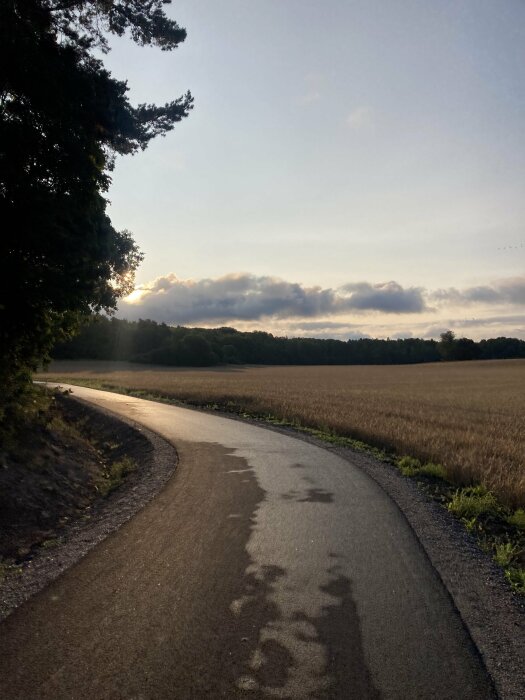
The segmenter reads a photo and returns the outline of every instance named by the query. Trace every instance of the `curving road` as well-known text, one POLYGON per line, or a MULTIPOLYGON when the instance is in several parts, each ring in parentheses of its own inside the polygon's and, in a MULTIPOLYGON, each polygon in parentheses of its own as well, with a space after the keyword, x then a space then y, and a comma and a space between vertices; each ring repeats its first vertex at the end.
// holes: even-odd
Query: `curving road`
POLYGON ((171 406, 73 386, 74 395, 142 423, 176 445, 181 460, 175 477, 148 506, 91 552, 82 561, 10 616, 0 627, 0 697, 12 700, 111 699, 300 698, 481 700, 494 697, 490 681, 448 595, 403 516, 377 484, 341 457, 298 439, 233 420, 171 406))

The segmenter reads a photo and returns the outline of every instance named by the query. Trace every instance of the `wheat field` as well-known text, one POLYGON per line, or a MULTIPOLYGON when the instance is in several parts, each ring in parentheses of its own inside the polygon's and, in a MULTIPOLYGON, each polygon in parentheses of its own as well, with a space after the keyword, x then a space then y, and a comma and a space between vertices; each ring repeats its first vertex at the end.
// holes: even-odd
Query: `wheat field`
POLYGON ((159 393, 179 400, 202 404, 232 404, 249 412, 267 414, 310 427, 333 431, 393 452, 443 464, 451 478, 458 484, 482 483, 508 505, 514 507, 525 504, 525 359, 400 366, 262 366, 191 369, 90 361, 63 361, 54 363, 39 379, 68 381, 87 380, 101 382, 105 385, 159 393))

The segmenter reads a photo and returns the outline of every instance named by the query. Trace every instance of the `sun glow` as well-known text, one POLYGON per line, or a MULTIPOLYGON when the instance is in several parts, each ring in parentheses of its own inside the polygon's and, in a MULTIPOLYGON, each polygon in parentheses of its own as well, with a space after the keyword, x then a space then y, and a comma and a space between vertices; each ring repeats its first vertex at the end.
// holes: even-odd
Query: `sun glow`
POLYGON ((127 296, 123 298, 127 303, 132 304, 139 304, 145 292, 145 290, 141 288, 136 288, 127 296))

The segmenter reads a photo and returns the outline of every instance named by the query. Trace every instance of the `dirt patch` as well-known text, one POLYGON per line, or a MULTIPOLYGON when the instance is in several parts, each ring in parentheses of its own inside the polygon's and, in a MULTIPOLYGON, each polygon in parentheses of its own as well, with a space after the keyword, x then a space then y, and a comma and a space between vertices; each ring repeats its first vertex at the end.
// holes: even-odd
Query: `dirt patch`
POLYGON ((64 395, 56 395, 46 418, 27 426, 18 437, 18 446, 6 447, 0 456, 0 570, 0 619, 5 617, 22 602, 42 588, 86 554, 90 549, 132 516, 158 492, 171 476, 177 464, 177 455, 173 447, 150 431, 64 395))

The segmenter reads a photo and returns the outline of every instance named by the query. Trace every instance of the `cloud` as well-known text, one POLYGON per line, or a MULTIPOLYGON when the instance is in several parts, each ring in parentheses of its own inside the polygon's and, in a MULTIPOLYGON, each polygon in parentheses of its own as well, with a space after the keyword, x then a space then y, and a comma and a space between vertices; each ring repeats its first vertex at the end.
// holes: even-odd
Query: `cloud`
POLYGON ((483 338, 502 336, 523 338, 525 334, 525 315, 507 315, 503 314, 496 316, 482 316, 474 318, 468 318, 454 317, 442 318, 437 322, 430 324, 424 322, 415 324, 413 327, 415 334, 421 337, 439 339, 440 334, 451 329, 459 336, 464 335, 479 340, 483 338))
POLYGON ((406 331, 397 331, 390 333, 389 337, 393 340, 414 338, 414 336, 413 332, 409 330, 404 330, 406 331))
POLYGON ((287 324, 287 327, 292 330, 306 330, 310 331, 323 330, 348 330, 350 329, 354 330, 358 326, 345 322, 337 322, 322 320, 320 321, 304 321, 294 322, 287 324))
POLYGON ((345 285, 342 289, 349 294, 349 308, 356 310, 375 310, 387 313, 418 313, 428 309, 423 298, 423 290, 418 287, 405 288, 393 281, 373 285, 365 282, 345 285))
POLYGON ((426 309, 420 288, 405 289, 395 281, 374 285, 366 282, 348 285, 339 289, 323 289, 317 286, 310 287, 269 276, 257 276, 246 273, 236 273, 213 279, 181 280, 172 273, 139 288, 126 300, 119 303, 119 314, 129 319, 148 318, 173 324, 222 323, 233 321, 253 321, 264 319, 315 318, 350 312, 376 311, 386 313, 417 313, 426 309))
POLYGON ((371 108, 365 105, 361 105, 352 110, 348 116, 347 115, 346 123, 348 127, 354 130, 359 130, 365 127, 371 126, 373 122, 373 112, 371 108))
POLYGON ((457 305, 484 304, 525 305, 525 277, 513 277, 495 281, 488 285, 471 287, 461 290, 454 288, 442 289, 432 292, 429 296, 435 303, 457 305))
POLYGON ((329 338, 343 340, 366 338, 371 337, 360 329, 358 325, 347 322, 338 322, 323 320, 318 321, 306 321, 290 322, 283 326, 282 325, 276 329, 278 333, 293 337, 329 338))
POLYGON ((316 331, 305 329, 306 330, 298 329, 294 333, 286 332, 285 336, 291 337, 309 338, 322 339, 329 339, 340 340, 345 342, 349 340, 357 340, 371 337, 367 334, 362 332, 358 332, 342 330, 338 331, 334 330, 323 330, 321 329, 316 331))
POLYGON ((198 279, 179 279, 174 273, 162 276, 138 288, 119 304, 118 316, 129 319, 148 318, 170 324, 216 326, 233 325, 247 329, 260 328, 281 334, 297 336, 351 338, 371 336, 407 337, 412 334, 425 337, 436 337, 449 328, 478 337, 493 335, 524 335, 525 277, 512 277, 473 287, 427 290, 420 287, 405 287, 394 280, 376 284, 364 281, 353 282, 337 288, 325 288, 295 283, 271 276, 258 276, 247 273, 235 273, 216 278, 198 279))
POLYGON ((462 319, 459 321, 459 325, 464 328, 475 327, 480 327, 501 326, 504 324, 508 325, 511 324, 515 325, 517 324, 525 327, 525 314, 521 315, 502 315, 486 317, 466 319, 462 319))
POLYGON ((227 275, 216 279, 182 280, 172 274, 159 278, 143 288, 140 300, 132 305, 121 304, 119 308, 128 317, 145 316, 170 323, 191 323, 236 320, 255 320, 265 317, 309 317, 330 313, 338 303, 333 291, 314 287, 309 288, 272 277, 258 277, 248 274, 241 273, 227 275))

